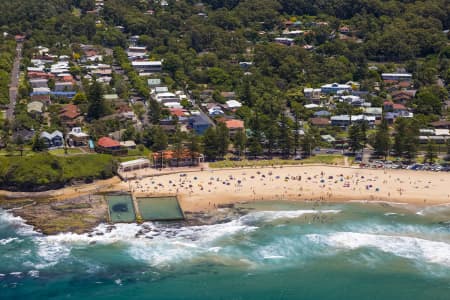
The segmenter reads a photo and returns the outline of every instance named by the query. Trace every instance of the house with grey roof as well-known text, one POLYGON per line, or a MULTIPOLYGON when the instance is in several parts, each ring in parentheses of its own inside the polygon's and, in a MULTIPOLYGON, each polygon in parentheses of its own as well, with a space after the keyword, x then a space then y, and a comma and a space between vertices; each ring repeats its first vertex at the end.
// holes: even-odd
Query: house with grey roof
POLYGON ((54 132, 50 133, 49 133, 45 131, 40 134, 40 137, 43 141, 46 144, 47 148, 59 148, 64 146, 64 140, 62 132, 55 130, 54 132))

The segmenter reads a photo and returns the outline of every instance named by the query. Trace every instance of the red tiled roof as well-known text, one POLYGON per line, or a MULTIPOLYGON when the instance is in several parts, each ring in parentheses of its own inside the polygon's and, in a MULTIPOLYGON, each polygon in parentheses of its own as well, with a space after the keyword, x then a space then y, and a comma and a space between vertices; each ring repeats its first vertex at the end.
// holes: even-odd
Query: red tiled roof
POLYGON ((48 95, 42 95, 36 94, 31 96, 31 101, 37 101, 46 102, 50 102, 50 95, 46 94, 48 95))
POLYGON ((99 147, 108 148, 120 147, 120 143, 108 137, 103 137, 99 139, 97 143, 99 147))
POLYGON ((400 104, 393 104, 393 109, 396 110, 406 110, 406 107, 404 105, 400 104))
POLYGON ((97 55, 97 51, 95 50, 87 50, 84 52, 85 56, 90 57, 97 55))
POLYGON ((28 78, 43 78, 45 79, 50 78, 54 78, 55 76, 53 74, 42 72, 28 72, 28 78))
POLYGON ((172 108, 174 109, 170 109, 170 113, 175 116, 180 117, 184 117, 186 114, 186 110, 182 109, 172 108))
POLYGON ((133 111, 132 108, 125 104, 124 104, 120 106, 119 107, 117 110, 118 113, 124 113, 133 111))
POLYGON ((403 88, 406 88, 411 86, 411 83, 407 81, 403 81, 399 83, 399 86, 403 88))
POLYGON ((229 120, 225 121, 225 124, 228 129, 244 128, 244 121, 240 120, 238 120, 232 119, 234 120, 229 120))
POLYGON ((67 75, 62 77, 62 81, 67 82, 73 82, 73 76, 71 75, 67 75))
POLYGON ((325 118, 311 118, 310 121, 311 124, 316 125, 329 125, 330 122, 329 119, 325 118))
POLYGON ((81 115, 80 114, 76 105, 72 104, 68 104, 61 110, 60 115, 61 117, 65 117, 70 119, 74 119, 81 115))

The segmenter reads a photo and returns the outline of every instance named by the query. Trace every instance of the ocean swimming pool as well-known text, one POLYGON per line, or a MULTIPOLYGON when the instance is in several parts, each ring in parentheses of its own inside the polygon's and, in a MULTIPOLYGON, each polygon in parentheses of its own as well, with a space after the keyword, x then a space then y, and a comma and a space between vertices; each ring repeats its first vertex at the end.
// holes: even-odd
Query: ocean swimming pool
POLYGON ((139 207, 140 213, 144 221, 167 220, 179 220, 184 219, 183 213, 176 197, 141 197, 136 199, 139 207))
POLYGON ((124 195, 109 195, 105 196, 106 201, 107 200, 111 222, 116 223, 128 223, 136 221, 136 216, 131 195, 126 194, 124 195))

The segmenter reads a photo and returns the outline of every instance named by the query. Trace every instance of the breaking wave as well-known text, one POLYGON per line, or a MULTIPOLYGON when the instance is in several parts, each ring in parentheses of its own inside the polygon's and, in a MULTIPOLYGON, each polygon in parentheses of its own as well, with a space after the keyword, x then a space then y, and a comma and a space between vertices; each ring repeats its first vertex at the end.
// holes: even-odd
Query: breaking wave
POLYGON ((315 234, 311 234, 307 235, 312 242, 326 245, 333 248, 344 250, 352 250, 364 248, 374 248, 386 253, 409 259, 420 260, 450 267, 450 244, 438 241, 432 241, 415 237, 382 235, 351 232, 338 232, 325 235, 315 234))

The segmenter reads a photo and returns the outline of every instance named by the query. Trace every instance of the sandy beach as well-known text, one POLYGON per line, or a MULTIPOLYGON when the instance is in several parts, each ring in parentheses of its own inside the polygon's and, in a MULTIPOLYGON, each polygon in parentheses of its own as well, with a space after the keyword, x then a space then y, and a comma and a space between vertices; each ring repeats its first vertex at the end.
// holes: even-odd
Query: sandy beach
POLYGON ((183 211, 203 211, 212 210, 222 205, 240 202, 274 200, 317 201, 325 201, 336 202, 361 200, 406 203, 417 205, 433 205, 450 203, 450 173, 385 169, 366 169, 318 165, 314 166, 292 166, 237 169, 211 169, 202 171, 155 176, 120 183, 116 187, 122 190, 131 190, 137 195, 178 195, 183 211))

